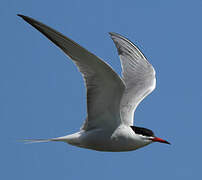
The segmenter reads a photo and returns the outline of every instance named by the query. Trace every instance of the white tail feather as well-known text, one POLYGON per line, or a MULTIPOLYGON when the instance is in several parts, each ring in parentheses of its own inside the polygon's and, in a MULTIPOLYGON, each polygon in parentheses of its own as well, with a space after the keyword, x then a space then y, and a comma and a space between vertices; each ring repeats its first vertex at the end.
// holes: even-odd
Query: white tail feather
POLYGON ((28 144, 33 143, 41 143, 55 141, 63 141, 63 139, 57 138, 53 138, 51 139, 27 139, 21 140, 24 142, 28 144))
POLYGON ((48 139, 27 139, 21 140, 24 142, 28 144, 33 143, 41 143, 55 141, 61 141, 65 142, 67 140, 67 136, 62 136, 64 137, 60 137, 48 139))
POLYGON ((54 141, 51 139, 25 139, 21 141, 25 142, 27 144, 34 143, 38 143, 47 142, 54 141))
POLYGON ((40 143, 47 142, 56 141, 65 142, 70 144, 79 143, 77 142, 79 138, 78 138, 80 135, 80 133, 77 133, 69 135, 53 138, 47 139, 26 139, 22 140, 22 142, 30 144, 28 143, 40 143))

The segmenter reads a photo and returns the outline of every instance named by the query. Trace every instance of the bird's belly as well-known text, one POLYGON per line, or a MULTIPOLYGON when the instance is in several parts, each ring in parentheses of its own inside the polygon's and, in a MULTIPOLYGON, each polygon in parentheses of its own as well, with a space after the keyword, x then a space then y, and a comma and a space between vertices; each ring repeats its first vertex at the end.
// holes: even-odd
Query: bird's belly
POLYGON ((92 143, 91 145, 91 143, 85 146, 79 146, 82 147, 95 150, 99 151, 114 152, 119 152, 130 151, 135 150, 144 146, 146 145, 131 146, 125 143, 121 144, 117 142, 105 142, 105 144, 96 143, 92 143))
POLYGON ((95 150, 100 151, 120 152, 123 151, 130 151, 135 150, 148 144, 142 144, 141 142, 137 141, 135 141, 129 137, 124 134, 124 135, 121 134, 114 137, 113 134, 113 132, 108 131, 96 130, 98 131, 93 131, 82 135, 80 143, 75 144, 71 144, 73 145, 81 147, 95 150))

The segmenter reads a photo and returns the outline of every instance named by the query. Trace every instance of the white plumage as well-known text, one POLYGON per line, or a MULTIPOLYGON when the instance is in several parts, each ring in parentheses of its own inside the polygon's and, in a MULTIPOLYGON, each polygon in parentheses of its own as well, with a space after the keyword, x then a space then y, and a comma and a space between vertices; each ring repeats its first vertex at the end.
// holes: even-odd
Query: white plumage
POLYGON ((76 65, 84 78, 87 91, 87 117, 79 132, 69 135, 57 138, 47 139, 27 140, 33 142, 62 141, 80 147, 103 151, 125 151, 134 150, 156 141, 167 143, 168 142, 159 138, 155 137, 152 131, 144 128, 140 128, 133 126, 134 112, 139 103, 149 94, 154 90, 156 84, 155 73, 154 69, 137 47, 127 39, 120 35, 115 33, 110 33, 112 39, 116 45, 121 62, 122 68, 122 79, 117 75, 111 67, 99 58, 65 36, 51 28, 27 16, 18 15, 41 32, 62 50, 76 65))

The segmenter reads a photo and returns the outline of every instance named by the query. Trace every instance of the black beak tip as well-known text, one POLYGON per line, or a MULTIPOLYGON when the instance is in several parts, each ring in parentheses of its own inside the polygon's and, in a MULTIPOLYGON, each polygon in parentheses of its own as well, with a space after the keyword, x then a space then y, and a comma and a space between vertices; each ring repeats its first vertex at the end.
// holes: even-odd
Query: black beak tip
POLYGON ((165 143, 171 145, 171 143, 167 141, 165 141, 165 143))
POLYGON ((171 143, 163 139, 157 137, 153 137, 155 138, 152 138, 152 141, 161 143, 170 144, 171 146, 171 143))

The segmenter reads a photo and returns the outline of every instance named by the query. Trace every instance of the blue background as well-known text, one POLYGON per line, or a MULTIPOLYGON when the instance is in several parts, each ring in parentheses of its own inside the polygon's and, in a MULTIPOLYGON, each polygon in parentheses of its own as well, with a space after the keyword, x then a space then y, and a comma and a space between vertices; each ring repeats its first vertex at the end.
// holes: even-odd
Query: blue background
POLYGON ((168 1, 154 0, 133 0, 117 1, 103 0, 99 1, 81 0, 40 1, 34 0, 2 0, 0 8, 1 31, 0 46, 1 51, 0 56, 0 144, 0 179, 18 179, 25 180, 46 179, 50 180, 57 179, 63 180, 68 179, 121 179, 182 179, 187 180, 191 178, 201 179, 202 144, 202 113, 201 108, 202 90, 202 17, 202 1, 198 0, 189 1, 183 0, 172 0, 168 1), (98 152, 71 146, 64 143, 56 143, 24 144, 16 140, 27 138, 45 138, 61 136, 75 132, 79 129, 86 115, 85 89, 82 78, 72 62, 54 45, 42 35, 16 15, 17 12, 34 18, 54 28, 63 33, 109 63, 117 73, 121 72, 120 63, 116 49, 108 34, 111 31, 119 33, 127 37, 138 46, 155 68, 157 77, 157 89, 140 104, 135 114, 135 125, 152 129, 156 135, 171 142, 171 146, 165 144, 155 143, 137 151, 117 153, 98 152))

